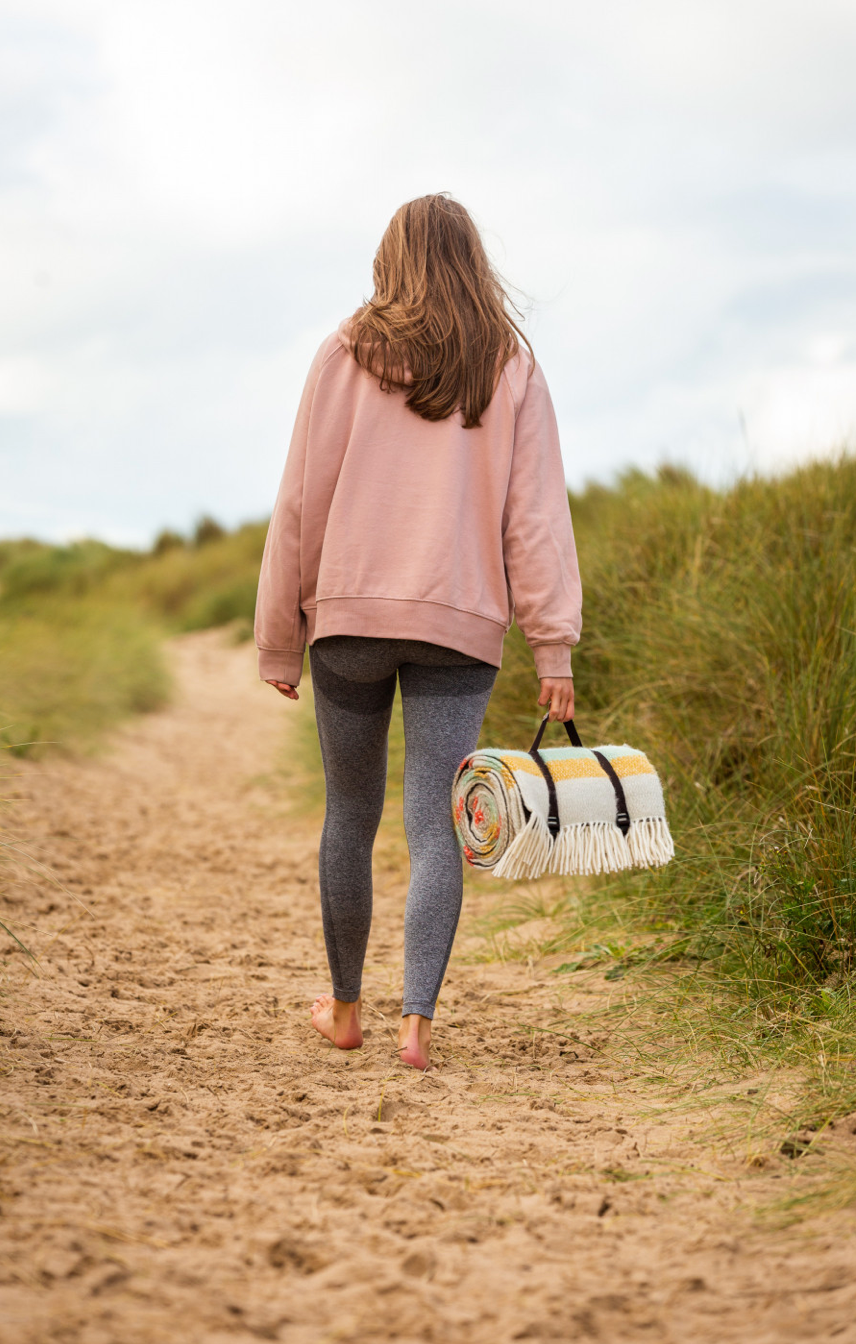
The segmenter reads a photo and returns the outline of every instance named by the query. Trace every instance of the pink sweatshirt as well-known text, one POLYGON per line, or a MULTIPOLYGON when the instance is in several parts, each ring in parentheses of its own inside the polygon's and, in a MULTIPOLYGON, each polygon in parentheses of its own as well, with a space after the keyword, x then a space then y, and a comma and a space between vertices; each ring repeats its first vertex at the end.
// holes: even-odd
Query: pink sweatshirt
POLYGON ((451 647, 500 667, 504 635, 515 617, 532 651, 538 676, 570 676, 570 650, 581 634, 581 587, 555 415, 543 373, 524 348, 507 364, 479 428, 464 429, 460 413, 431 423, 406 407, 404 391, 388 392, 352 358, 347 321, 320 346, 309 371, 265 545, 254 619, 260 678, 298 684, 307 641, 335 634, 417 639, 451 647))

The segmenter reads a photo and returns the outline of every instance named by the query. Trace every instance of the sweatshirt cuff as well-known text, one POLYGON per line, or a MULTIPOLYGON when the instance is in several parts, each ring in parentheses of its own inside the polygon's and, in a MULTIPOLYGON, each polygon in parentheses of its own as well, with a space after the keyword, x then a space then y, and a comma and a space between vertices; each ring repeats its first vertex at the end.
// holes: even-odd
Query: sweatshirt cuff
POLYGON ((261 681, 275 680, 296 687, 299 683, 303 671, 304 651, 259 649, 258 654, 259 677, 261 681))
POLYGON ((532 650, 537 674, 539 678, 548 677, 571 677, 571 645, 562 643, 554 644, 541 644, 534 646, 532 650))

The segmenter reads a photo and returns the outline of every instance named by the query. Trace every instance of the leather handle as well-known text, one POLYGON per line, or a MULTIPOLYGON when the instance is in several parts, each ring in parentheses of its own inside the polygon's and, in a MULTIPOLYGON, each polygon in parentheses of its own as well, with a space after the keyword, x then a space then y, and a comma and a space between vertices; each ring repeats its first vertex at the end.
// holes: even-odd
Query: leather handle
MULTIPOLYGON (((563 722, 572 746, 583 747, 583 744, 576 729, 573 718, 563 722)), ((538 750, 547 724, 549 720, 549 714, 545 714, 542 720, 532 745, 529 749, 530 754, 534 751, 538 750)))

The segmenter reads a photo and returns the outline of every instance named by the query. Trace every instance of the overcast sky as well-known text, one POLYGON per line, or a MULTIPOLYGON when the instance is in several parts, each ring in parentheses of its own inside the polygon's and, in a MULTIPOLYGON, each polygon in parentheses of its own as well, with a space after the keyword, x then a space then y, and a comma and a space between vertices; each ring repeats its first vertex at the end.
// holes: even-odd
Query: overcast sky
POLYGON ((530 335, 553 392, 569 484, 611 479, 623 467, 683 461, 714 482, 747 468, 773 471, 856 438, 856 8, 853 0, 556 0, 434 0, 431 5, 340 0, 0 0, 0 534, 62 539, 86 535, 144 545, 165 525, 185 530, 205 511, 230 524, 270 513, 308 363, 322 338, 370 292, 371 260, 388 218, 403 200, 447 189, 472 210, 503 273, 528 297, 530 335))

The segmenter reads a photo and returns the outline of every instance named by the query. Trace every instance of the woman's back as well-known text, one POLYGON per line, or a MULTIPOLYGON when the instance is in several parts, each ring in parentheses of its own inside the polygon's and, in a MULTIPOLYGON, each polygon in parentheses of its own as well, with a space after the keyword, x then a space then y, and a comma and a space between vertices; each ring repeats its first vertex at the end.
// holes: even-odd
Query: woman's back
POLYGON ((407 385, 389 391, 355 360, 347 321, 322 344, 310 369, 268 538, 259 591, 256 628, 263 674, 295 683, 297 650, 328 633, 428 639, 500 665, 503 636, 516 613, 542 675, 568 675, 571 645, 580 637, 580 586, 555 418, 543 373, 522 348, 506 364, 478 427, 465 428, 460 410, 441 420, 425 420, 406 406, 407 385))

